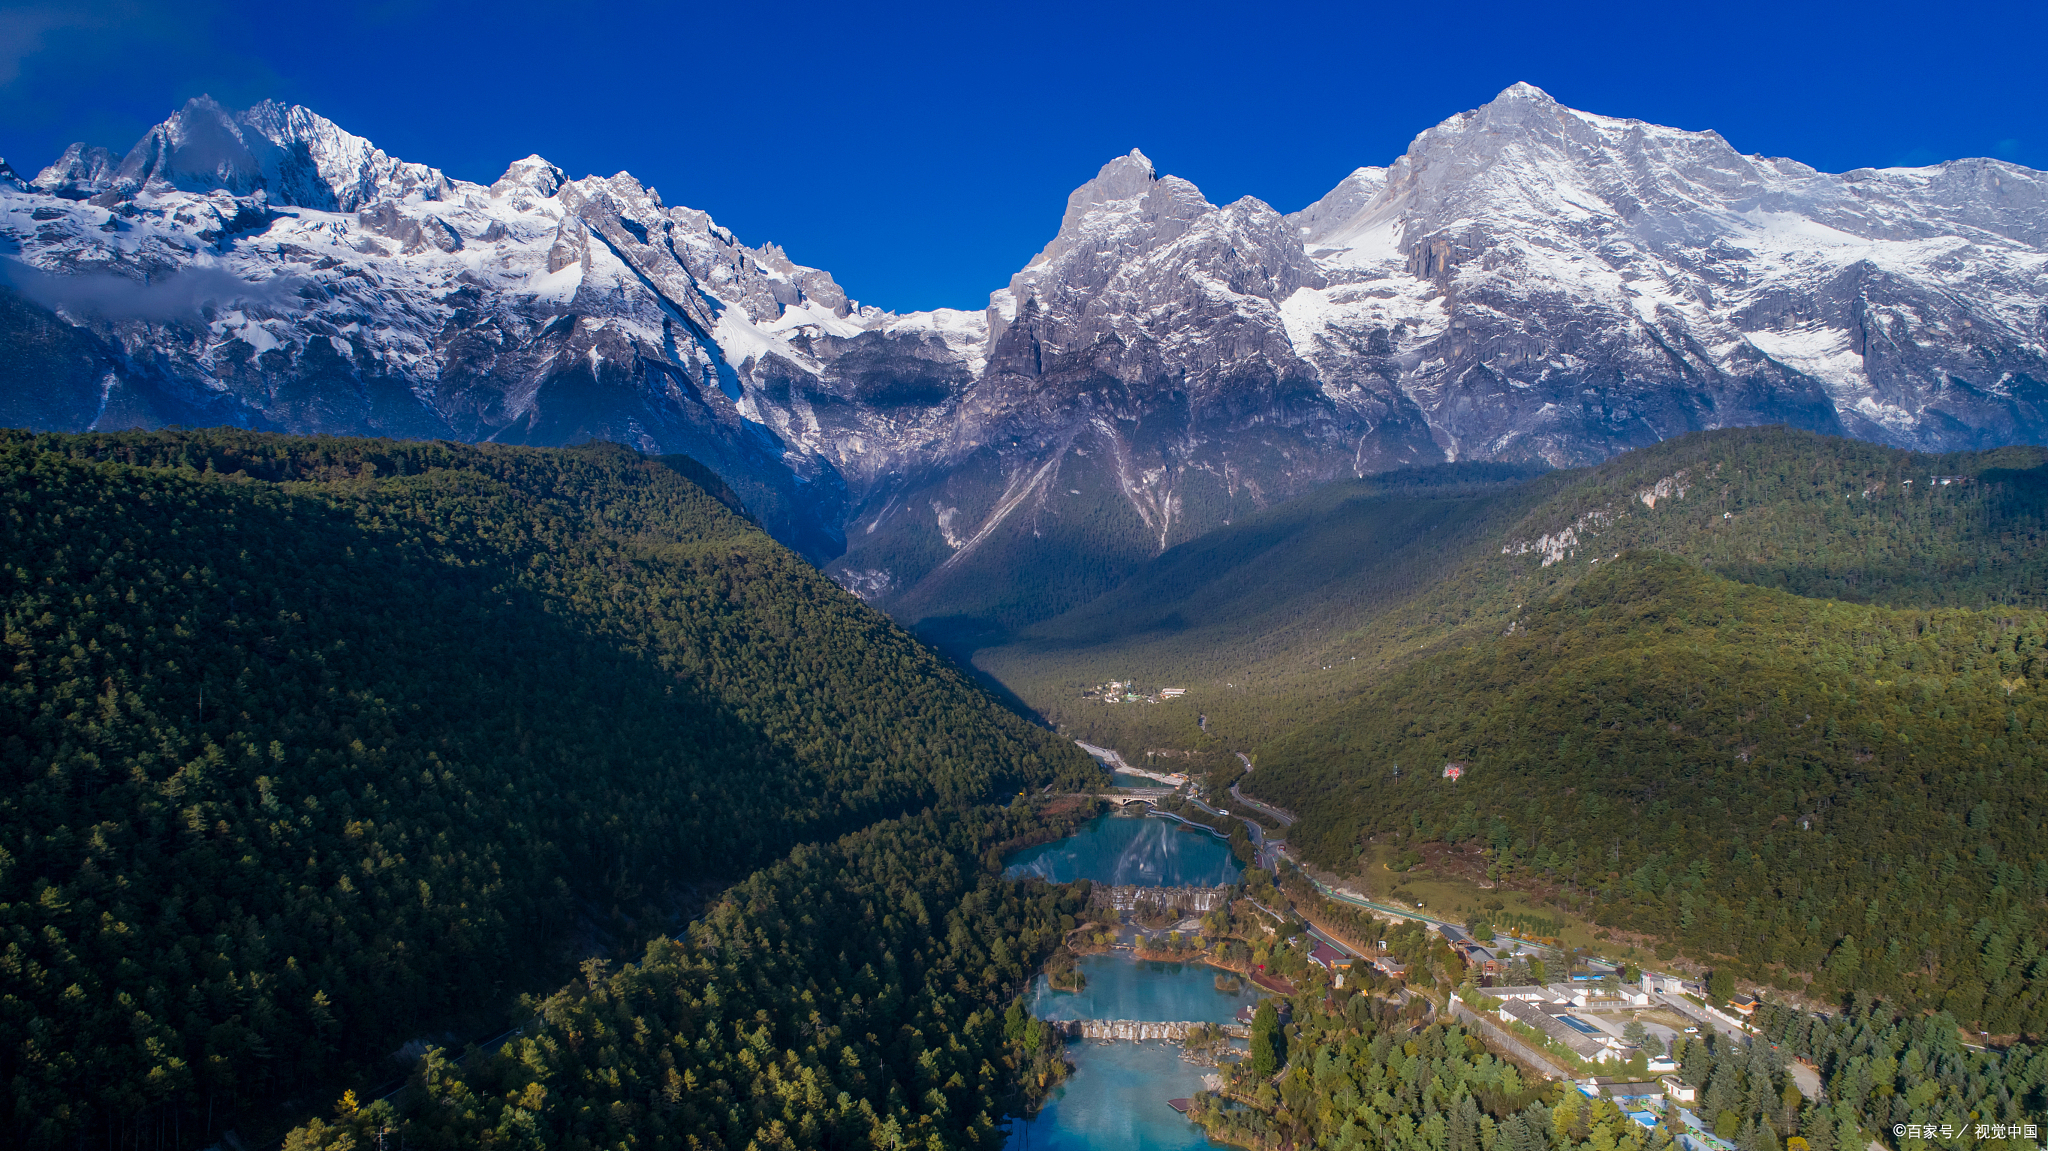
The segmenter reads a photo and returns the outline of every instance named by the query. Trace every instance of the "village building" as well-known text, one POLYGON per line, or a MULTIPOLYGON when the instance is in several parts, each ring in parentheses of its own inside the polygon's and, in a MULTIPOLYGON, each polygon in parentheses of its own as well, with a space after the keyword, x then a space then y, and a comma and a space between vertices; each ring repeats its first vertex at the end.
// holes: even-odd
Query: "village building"
POLYGON ((1593 1062, 1617 1061, 1623 1058, 1622 1043, 1563 1012, 1554 1014, 1548 1009, 1564 1006, 1556 1003, 1536 1004, 1520 998, 1504 1001, 1498 1013, 1503 1022, 1521 1023, 1569 1050, 1580 1059, 1593 1062))
POLYGON ((1597 1079, 1592 1082, 1598 1094, 1623 1105, 1640 1104, 1650 1104, 1661 1105, 1667 1093, 1662 1082, 1629 1080, 1597 1079))
POLYGON ((1327 971, 1336 972, 1350 967, 1353 961, 1350 957, 1325 943, 1318 942, 1307 957, 1313 962, 1321 966, 1327 971))
POLYGON ((1616 1010, 1647 1006, 1650 1002, 1650 995, 1632 986, 1625 986, 1606 992, 1596 985, 1579 983, 1552 983, 1544 985, 1511 985, 1490 988, 1488 993, 1497 998, 1522 1000, 1541 1003, 1566 1003, 1580 1008, 1616 1010))

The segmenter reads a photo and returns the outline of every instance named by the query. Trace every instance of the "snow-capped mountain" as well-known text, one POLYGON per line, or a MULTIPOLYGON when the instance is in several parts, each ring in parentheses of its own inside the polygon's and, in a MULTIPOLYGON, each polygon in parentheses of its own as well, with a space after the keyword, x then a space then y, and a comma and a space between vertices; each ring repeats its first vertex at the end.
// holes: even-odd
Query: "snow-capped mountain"
POLYGON ((1443 458, 1534 458, 1575 464, 1694 429, 1775 421, 1928 449, 2048 439, 2048 175, 1991 160, 1836 175, 1736 152, 1717 136, 1574 112, 1522 84, 1425 132, 1388 168, 1362 168, 1291 217, 1251 198, 1219 207, 1133 151, 1074 192, 1053 240, 981 309, 896 315, 853 303, 826 272, 794 264, 776 246, 748 247, 700 211, 672 206, 628 175, 573 180, 538 156, 516 162, 488 188, 393 158, 306 109, 267 103, 237 114, 196 99, 122 156, 77 144, 31 181, 0 169, 0 423, 69 430, 175 423, 542 443, 601 438, 698 457, 729 479, 767 524, 864 596, 905 616, 1008 626, 1079 602, 1158 550, 1330 479, 1443 458))
POLYGON ((1688 132, 1571 111, 1529 85, 1514 85, 1490 104, 1429 129, 1387 171, 1363 170, 1294 220, 1332 286, 1286 302, 1292 342, 1328 375, 1354 367, 1357 336, 1388 331, 1399 388, 1423 409, 1444 451, 1462 457, 1537 456, 1558 464, 1591 461, 1623 447, 1705 427, 1778 420, 1908 447, 1941 450, 2040 439, 2048 429, 2040 388, 2048 378, 2048 177, 1994 160, 1964 160, 1929 168, 1824 174, 1795 161, 1740 155, 1714 132, 1688 132))

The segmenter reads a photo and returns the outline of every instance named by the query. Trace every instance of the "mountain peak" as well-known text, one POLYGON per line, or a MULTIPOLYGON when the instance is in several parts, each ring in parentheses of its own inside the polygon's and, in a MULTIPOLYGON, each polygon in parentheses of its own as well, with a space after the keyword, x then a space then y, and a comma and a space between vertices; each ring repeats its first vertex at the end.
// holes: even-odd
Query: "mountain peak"
POLYGON ((1070 231, 1092 207, 1140 197, 1147 193, 1158 179, 1153 163, 1135 147, 1129 154, 1113 159, 1102 167, 1094 178, 1077 188, 1070 196, 1061 227, 1062 232, 1070 231))
POLYGON ((78 142, 70 145, 59 158, 40 172, 32 182, 38 189, 69 198, 81 198, 104 190, 119 167, 122 159, 109 149, 78 142))
POLYGON ((517 188, 528 189, 543 197, 553 195, 568 179, 565 172, 536 153, 512 163, 490 189, 494 196, 501 196, 517 188))
POLYGON ((1556 100, 1543 90, 1526 82, 1516 82, 1500 92, 1491 103, 1493 104, 1516 103, 1557 104, 1556 100))
POLYGON ((124 158, 117 177, 139 188, 154 185, 200 191, 220 189, 244 196, 263 183, 263 173, 233 117, 208 94, 192 97, 180 110, 148 132, 124 158))

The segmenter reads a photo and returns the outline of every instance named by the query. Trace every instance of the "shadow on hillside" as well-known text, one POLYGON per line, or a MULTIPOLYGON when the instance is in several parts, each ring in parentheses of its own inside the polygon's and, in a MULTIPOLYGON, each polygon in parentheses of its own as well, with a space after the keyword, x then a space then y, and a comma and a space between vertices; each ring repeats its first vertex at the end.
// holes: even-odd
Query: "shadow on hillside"
POLYGON ((973 657, 981 650, 1002 646, 1010 642, 1014 634, 994 621, 981 617, 955 615, 922 620, 911 626, 913 633, 943 656, 1005 708, 1030 723, 1051 730, 1054 726, 1009 687, 976 664, 973 657))

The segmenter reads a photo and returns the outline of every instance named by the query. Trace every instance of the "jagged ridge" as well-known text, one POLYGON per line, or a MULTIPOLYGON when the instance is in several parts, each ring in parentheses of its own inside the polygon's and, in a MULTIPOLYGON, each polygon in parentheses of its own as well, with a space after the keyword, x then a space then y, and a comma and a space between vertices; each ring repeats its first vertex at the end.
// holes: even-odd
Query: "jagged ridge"
POLYGON ((267 103, 237 114, 196 99, 121 157, 79 144, 30 182, 0 180, 16 290, 0 300, 0 422, 55 429, 193 423, 536 443, 598 438, 700 457, 736 486, 770 528, 898 615, 1005 629, 1089 598, 1162 549, 1335 478, 1449 458, 1585 463, 1694 429, 1779 422, 1927 450, 2039 440, 2048 356, 2048 186, 2041 173, 1991 160, 1830 175, 1791 161, 1740 155, 1718 136, 1575 112, 1519 84, 1486 106, 1437 124, 1388 168, 1359 168, 1316 204, 1287 217, 1251 197, 1220 207, 1134 150, 1073 193, 1054 239, 980 310, 896 315, 852 302, 827 273, 742 243, 700 211, 672 206, 627 174, 574 180, 538 156, 516 162, 488 188, 393 158, 306 109, 267 103))

